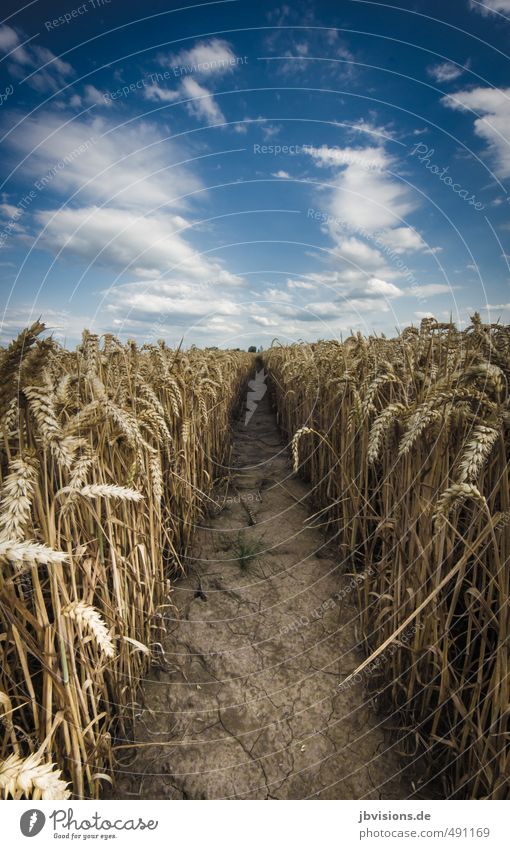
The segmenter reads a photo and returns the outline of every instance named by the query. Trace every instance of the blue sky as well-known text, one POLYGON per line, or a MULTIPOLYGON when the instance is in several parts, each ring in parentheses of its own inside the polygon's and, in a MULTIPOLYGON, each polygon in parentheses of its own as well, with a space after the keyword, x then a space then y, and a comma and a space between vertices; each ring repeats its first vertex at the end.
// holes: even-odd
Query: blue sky
POLYGON ((475 309, 487 320, 510 322, 509 262, 510 180, 510 0, 393 3, 351 1, 280 4, 242 0, 201 4, 91 0, 83 3, 34 1, 3 4, 0 28, 0 129, 2 136, 0 207, 1 336, 3 343, 40 315, 61 342, 76 343, 83 327, 139 340, 230 347, 344 337, 352 330, 392 334, 428 315, 464 326, 475 309))

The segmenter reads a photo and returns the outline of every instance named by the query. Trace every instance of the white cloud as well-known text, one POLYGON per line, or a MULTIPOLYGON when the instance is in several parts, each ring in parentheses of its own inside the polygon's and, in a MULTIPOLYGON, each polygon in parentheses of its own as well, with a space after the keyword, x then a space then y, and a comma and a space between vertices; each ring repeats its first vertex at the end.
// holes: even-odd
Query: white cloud
MULTIPOLYGON (((146 88, 144 93, 147 100, 169 102, 176 101, 179 97, 193 99, 186 104, 187 112, 196 118, 208 124, 225 122, 225 118, 214 98, 214 93, 203 84, 206 79, 220 78, 224 75, 232 72, 244 61, 244 57, 236 57, 227 41, 214 38, 199 43, 189 50, 184 50, 177 54, 164 55, 159 57, 160 64, 172 68, 174 77, 177 82, 177 90, 160 88, 156 83, 146 88)), ((243 127, 238 125, 236 132, 244 132, 243 127)))
POLYGON ((104 118, 83 118, 68 122, 60 115, 46 113, 36 118, 27 118, 9 138, 18 155, 28 155, 23 171, 37 181, 67 155, 76 150, 88 139, 96 139, 85 152, 75 157, 71 163, 57 172, 51 182, 51 190, 66 196, 79 189, 78 202, 90 201, 95 204, 108 201, 119 207, 147 209, 164 204, 172 208, 185 206, 185 202, 171 201, 176 197, 201 188, 201 182, 185 167, 168 167, 172 160, 182 158, 178 147, 167 142, 159 144, 160 135, 154 125, 141 121, 135 126, 116 128, 104 118))
POLYGON ((3 219, 9 219, 19 214, 19 207, 15 206, 8 203, 2 203, 0 206, 0 217, 3 219))
MULTIPOLYGON (((196 118, 208 124, 225 122, 224 116, 214 97, 214 93, 203 84, 205 80, 212 81, 232 72, 245 62, 245 57, 236 56, 227 41, 214 38, 208 41, 202 41, 189 50, 184 50, 177 54, 162 55, 158 56, 160 64, 171 69, 177 88, 163 88, 156 82, 144 88, 144 97, 148 100, 158 102, 176 102, 179 98, 192 99, 186 105, 187 111, 196 118)), ((243 125, 237 125, 235 131, 239 133, 245 132, 243 125)))
POLYGON ((206 41, 202 41, 189 50, 182 51, 176 55, 164 55, 159 57, 160 64, 174 69, 174 73, 176 77, 192 73, 202 76, 221 76, 232 71, 243 57, 236 57, 227 41, 216 38, 206 41))
POLYGON ((133 211, 114 208, 85 207, 77 209, 65 208, 58 212, 42 211, 37 214, 37 221, 46 229, 41 244, 53 251, 64 250, 93 262, 131 268, 143 268, 163 273, 170 273, 185 280, 201 281, 210 280, 225 283, 241 282, 225 271, 220 265, 200 256, 185 240, 181 232, 187 223, 179 216, 156 214, 148 214, 142 217, 133 211))
POLYGON ((427 69, 428 74, 438 83, 455 81, 454 80, 459 78, 469 66, 467 62, 465 67, 449 61, 446 61, 429 67, 427 69))
POLYGON ((424 240, 416 230, 410 227, 399 227, 383 231, 377 234, 383 243, 392 250, 399 254, 410 252, 425 250, 427 246, 424 240))
POLYGON ((450 109, 471 110, 478 115, 474 121, 475 133, 487 143, 489 150, 495 161, 498 174, 503 177, 510 175, 510 144, 508 140, 510 136, 510 88, 500 89, 478 87, 473 89, 460 91, 442 98, 442 103, 450 109))
POLYGON ((343 147, 345 148, 335 147, 332 148, 325 145, 318 148, 310 147, 305 150, 315 161, 319 166, 328 167, 340 167, 354 165, 358 167, 370 170, 384 170, 390 166, 391 160, 384 149, 380 147, 367 147, 363 148, 343 147))
MULTIPOLYGON (((166 140, 160 145, 158 132, 153 125, 143 122, 135 127, 117 129, 103 117, 79 119, 61 124, 61 117, 49 112, 37 119, 26 119, 21 128, 9 137, 18 157, 26 153, 25 174, 37 183, 48 173, 54 173, 48 188, 42 189, 54 203, 55 194, 68 203, 61 209, 41 209, 34 215, 29 210, 22 219, 33 233, 35 221, 40 238, 38 244, 53 253, 63 250, 65 256, 78 256, 90 263, 113 268, 125 276, 127 267, 130 275, 159 281, 163 275, 184 283, 209 281, 213 286, 234 287, 242 285, 241 279, 230 273, 218 262, 200 256, 189 241, 191 228, 182 214, 187 204, 174 198, 202 189, 202 185, 189 166, 169 167, 170 162, 184 158, 179 148, 166 140), (89 147, 81 154, 71 158, 61 170, 54 165, 82 145, 85 139, 93 139, 89 147), (67 199, 77 191, 71 203, 67 199)), ((12 206, 6 196, 5 216, 12 206)))
POLYGON ((153 284, 145 284, 131 283, 120 286, 108 293, 108 301, 107 310, 118 315, 128 315, 132 318, 139 320, 145 320, 166 315, 169 323, 177 324, 179 319, 186 320, 203 317, 211 313, 224 316, 237 316, 242 308, 232 300, 224 297, 219 297, 219 293, 210 286, 208 298, 204 290, 200 298, 191 287, 188 297, 177 297, 163 293, 153 284))
POLYGON ((414 295, 418 297, 423 296, 433 296, 450 293, 455 290, 458 290, 460 287, 447 284, 424 284, 422 285, 416 285, 406 291, 406 294, 414 295))
POLYGON ((280 133, 282 128, 281 125, 276 125, 268 123, 261 124, 261 131, 265 141, 269 140, 280 133))
POLYGON ((371 309, 377 309, 379 305, 387 299, 399 297, 405 293, 392 283, 373 275, 368 274, 358 269, 348 269, 344 271, 337 271, 309 274, 306 282, 295 280, 287 280, 288 289, 313 289, 317 291, 323 289, 328 291, 330 296, 334 295, 335 299, 339 297, 352 301, 369 303, 371 309))
POLYGON ((307 282, 300 280, 288 279, 286 284, 289 289, 305 289, 309 290, 314 288, 314 283, 307 282))
POLYGON ((290 177, 289 173, 283 170, 280 170, 272 174, 273 177, 281 179, 290 179, 290 177))
POLYGON ((108 97, 105 100, 104 93, 98 90, 95 86, 91 85, 86 85, 84 88, 84 100, 87 105, 94 105, 111 106, 113 102, 108 97))
POLYGON ((288 292, 275 288, 270 287, 263 292, 263 297, 271 301, 282 301, 288 303, 292 303, 292 295, 288 292))
POLYGON ((379 251, 371 247, 364 242, 352 236, 344 239, 339 242, 337 249, 337 253, 339 253, 343 259, 360 265, 365 269, 369 266, 375 267, 380 266, 383 262, 382 257, 379 251))
POLYGON ((350 129, 356 132, 360 132, 375 136, 382 140, 393 139, 393 134, 391 129, 383 125, 379 125, 374 122, 363 118, 352 124, 349 129, 350 129))
POLYGON ((494 11, 497 12, 510 12, 510 0, 485 0, 481 3, 470 0, 470 8, 482 14, 487 15, 494 11))
POLYGON ((190 114, 194 115, 210 124, 225 122, 225 118, 219 106, 217 105, 211 92, 190 77, 186 77, 182 82, 182 92, 186 96, 193 99, 187 103, 187 108, 190 114))
POLYGON ((335 186, 329 210, 333 218, 343 222, 347 227, 358 228, 362 231, 372 231, 391 228, 399 225, 401 219, 414 209, 415 205, 406 186, 392 176, 391 171, 395 165, 393 158, 381 147, 349 148, 329 148, 324 145, 320 148, 307 148, 306 152, 321 166, 325 166, 335 169, 341 169, 334 179, 335 186))
POLYGON ((156 84, 152 84, 144 88, 144 95, 147 100, 159 102, 173 102, 179 99, 180 95, 178 91, 166 88, 162 88, 156 84))
POLYGON ((19 43, 18 37, 15 31, 10 27, 6 25, 0 26, 0 51, 7 53, 19 43))
POLYGON ((336 187, 331 206, 333 216, 346 222, 348 226, 363 228, 369 231, 396 226, 402 218, 412 211, 415 205, 410 198, 407 188, 393 178, 377 172, 368 172, 362 167, 353 164, 348 166, 340 175, 336 182, 336 187))
POLYGON ((74 75, 74 69, 70 64, 57 57, 48 49, 42 46, 33 44, 21 46, 21 39, 18 33, 11 27, 5 25, 0 27, 0 53, 9 54, 9 61, 8 70, 17 80, 25 77, 30 70, 42 69, 28 79, 28 84, 37 91, 44 93, 57 91, 68 83, 68 78, 74 75))
POLYGON ((393 284, 375 277, 370 277, 365 286, 353 290, 350 294, 358 298, 377 299, 381 297, 388 298, 393 298, 401 296, 402 292, 398 287, 393 284))
POLYGON ((37 68, 39 64, 51 63, 52 69, 63 76, 66 76, 74 74, 74 69, 69 63, 57 57, 48 49, 42 46, 36 45, 32 45, 34 46, 21 48, 24 51, 29 51, 33 52, 33 57, 30 58, 28 64, 29 64, 37 68))
POLYGON ((251 320, 255 323, 262 326, 267 327, 278 327, 278 321, 267 316, 261 315, 257 313, 253 313, 251 316, 251 320))
POLYGON ((353 67, 354 55, 349 49, 346 42, 341 42, 337 31, 324 29, 322 20, 310 4, 295 3, 278 5, 273 12, 265 15, 272 25, 270 34, 265 37, 265 49, 282 59, 278 63, 272 62, 272 66, 277 65, 274 72, 293 77, 300 72, 308 72, 311 63, 304 60, 306 56, 316 57, 328 54, 329 58, 340 60, 336 62, 318 63, 314 71, 323 79, 347 78, 353 76, 355 72, 353 67), (295 32, 291 25, 297 25, 299 29, 295 32))

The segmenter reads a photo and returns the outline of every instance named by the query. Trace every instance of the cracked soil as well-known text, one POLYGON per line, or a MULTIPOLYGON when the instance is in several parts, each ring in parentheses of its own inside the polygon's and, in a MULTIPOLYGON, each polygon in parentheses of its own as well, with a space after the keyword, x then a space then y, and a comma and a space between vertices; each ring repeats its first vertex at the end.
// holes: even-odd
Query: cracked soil
POLYGON ((145 680, 135 732, 136 747, 122 751, 112 798, 178 799, 405 799, 416 795, 394 741, 385 730, 361 684, 342 689, 341 682, 362 660, 356 628, 356 591, 349 576, 342 574, 338 556, 319 530, 307 523, 309 487, 292 473, 288 450, 277 428, 276 419, 266 395, 246 427, 241 419, 235 426, 229 486, 213 496, 222 506, 204 519, 196 532, 194 552, 187 562, 187 576, 176 583, 171 599, 179 612, 167 624, 163 664, 145 680))

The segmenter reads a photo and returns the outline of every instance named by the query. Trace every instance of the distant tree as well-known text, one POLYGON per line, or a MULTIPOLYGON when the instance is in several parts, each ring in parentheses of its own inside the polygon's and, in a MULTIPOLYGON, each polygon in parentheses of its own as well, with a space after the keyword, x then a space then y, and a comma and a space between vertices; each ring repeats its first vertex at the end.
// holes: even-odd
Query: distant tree
POLYGON ((251 353, 256 353, 257 349, 256 350, 256 346, 251 346, 248 348, 248 352, 251 353))

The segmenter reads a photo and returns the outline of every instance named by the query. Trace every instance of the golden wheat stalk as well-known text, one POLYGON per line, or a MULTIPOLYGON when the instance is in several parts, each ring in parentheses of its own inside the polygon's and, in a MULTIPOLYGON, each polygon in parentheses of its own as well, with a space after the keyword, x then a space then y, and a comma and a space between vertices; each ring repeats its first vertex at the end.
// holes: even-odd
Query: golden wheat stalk
POLYGON ((474 484, 458 483, 450 486, 439 497, 433 517, 434 521, 439 524, 443 523, 453 509, 457 507, 466 499, 470 499, 483 508, 487 508, 487 501, 474 484))
POLYGON ((370 465, 374 464, 379 457, 383 443, 385 434, 390 427, 392 422, 405 410, 405 406, 401 403, 395 403, 390 405, 377 416, 370 431, 367 453, 367 460, 370 465))
POLYGON ((39 564, 48 565, 52 565, 66 562, 69 556, 63 552, 54 550, 42 544, 31 541, 23 541, 4 539, 0 539, 0 559, 8 561, 17 566, 24 565, 35 565, 39 564))
MULTIPOLYGON (((435 741, 432 770, 440 763, 445 793, 463 798, 510 798, 508 775, 508 689, 507 662, 508 606, 504 603, 510 583, 510 495, 508 470, 510 410, 507 387, 510 370, 510 327, 486 325, 475 314, 472 327, 460 333, 452 324, 428 320, 392 339, 354 334, 343 341, 273 347, 264 354, 279 422, 286 433, 297 433, 305 421, 328 438, 315 443, 304 470, 313 487, 313 496, 342 555, 356 572, 363 568, 365 576, 360 591, 360 629, 368 658, 353 674, 377 665, 366 681, 383 709, 398 717, 399 739, 412 754, 417 726, 425 721, 435 741), (405 430, 399 441, 388 438, 394 414, 405 430), (412 634, 406 645, 406 630, 412 624, 412 634)), ((297 439, 291 445, 295 470, 300 462, 297 439)), ((425 746, 419 752, 430 759, 425 746)))
POLYGON ((300 441, 302 437, 308 434, 312 434, 314 431, 310 428, 306 426, 303 426, 296 431, 293 436, 291 444, 291 448, 293 461, 293 471, 297 473, 299 466, 299 447, 300 441))
POLYGON ((79 494, 87 498, 94 498, 117 499, 127 501, 133 501, 137 502, 143 499, 143 495, 139 492, 131 488, 109 484, 89 484, 82 487, 78 490, 79 494))
POLYGON ((24 759, 16 754, 12 754, 0 764, 0 789, 4 798, 21 799, 64 800, 69 798, 71 794, 68 788, 68 783, 61 778, 62 770, 55 768, 55 764, 41 763, 42 755, 35 753, 24 759))
MULTIPOLYGON (((189 552, 194 526, 213 484, 215 464, 224 463, 230 436, 230 417, 241 397, 252 359, 248 354, 224 352, 173 351, 164 345, 139 347, 107 337, 101 350, 97 336, 86 332, 76 351, 67 351, 50 338, 38 344, 34 336, 43 328, 36 326, 0 354, 0 406, 3 412, 0 469, 4 534, 0 536, 0 558, 4 582, 0 584, 0 631, 11 636, 3 643, 0 689, 11 701, 23 741, 18 744, 6 732, 1 736, 6 756, 10 746, 23 746, 35 753, 44 730, 57 763, 66 765, 76 798, 97 797, 101 787, 100 776, 111 767, 111 724, 126 734, 139 684, 150 662, 150 645, 163 634, 163 623, 157 613, 168 601, 170 570, 181 571, 181 557, 189 552), (32 494, 19 478, 23 470, 13 463, 29 454, 32 448, 39 467, 32 494), (67 639, 74 629, 86 636, 86 651, 72 651, 67 639), (120 637, 113 653, 112 638, 105 627, 113 618, 120 637), (63 568, 70 550, 74 550, 71 568, 63 568), (99 499, 93 510, 85 508, 90 499, 99 499), (37 696, 20 702, 20 692, 37 696), (139 509, 144 491, 148 509, 139 509), (107 677, 101 672, 105 658, 108 662, 107 677), (69 607, 70 598, 83 600, 69 607), (67 709, 60 711, 63 696, 67 709)), ((33 799, 42 791, 33 786, 33 799)))
POLYGON ((11 461, 8 474, 3 483, 0 495, 0 538, 15 540, 21 540, 30 517, 31 507, 38 475, 38 464, 35 456, 27 454, 23 457, 19 457, 11 461))
POLYGON ((62 612, 64 616, 78 623, 90 631, 101 650, 107 657, 113 658, 115 654, 113 643, 107 627, 96 608, 82 601, 70 603, 62 612))
POLYGON ((474 482, 478 477, 483 467, 488 459, 499 436, 499 431, 494 428, 479 424, 473 430, 472 437, 465 447, 464 453, 460 463, 460 473, 459 478, 460 482, 474 482))
POLYGON ((41 436, 42 444, 50 449, 58 464, 69 470, 72 465, 75 447, 75 442, 71 436, 64 436, 63 432, 57 417, 54 400, 53 388, 47 384, 41 387, 29 386, 24 388, 24 393, 28 400, 30 409, 38 425, 41 436))

